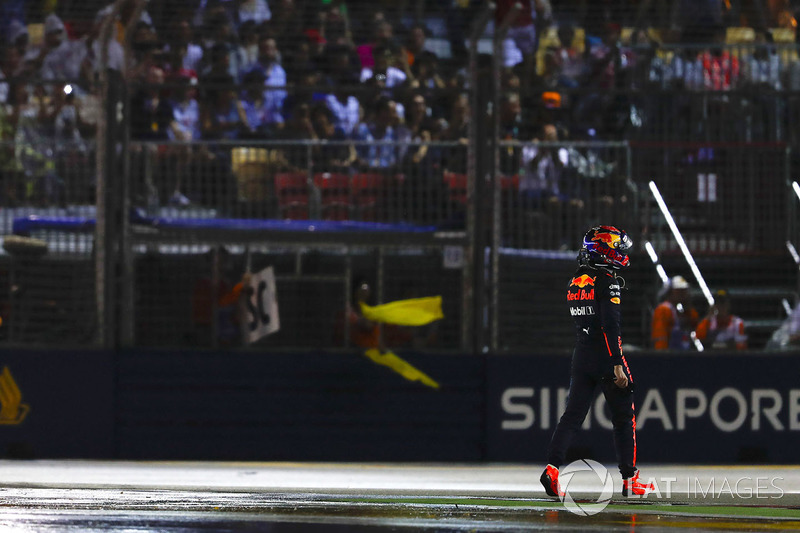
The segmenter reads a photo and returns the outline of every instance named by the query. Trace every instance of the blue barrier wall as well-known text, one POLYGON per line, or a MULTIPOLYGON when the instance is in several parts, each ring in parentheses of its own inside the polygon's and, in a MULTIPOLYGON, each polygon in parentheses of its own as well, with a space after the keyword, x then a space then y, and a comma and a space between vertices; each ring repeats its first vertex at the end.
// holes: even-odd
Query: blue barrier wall
POLYGON ((482 358, 405 354, 406 360, 442 384, 439 391, 408 380, 356 353, 150 352, 123 352, 119 368, 117 452, 120 457, 158 459, 412 461, 476 461, 484 456, 484 406, 482 358))
MULTIPOLYGON (((797 463, 800 446, 800 360, 796 355, 766 354, 635 353, 626 355, 636 383, 635 394, 638 460, 642 462, 678 462, 711 463, 755 462, 797 463)), ((487 364, 487 457, 496 460, 541 462, 565 400, 569 382, 569 357, 551 356, 511 357, 495 356, 487 364)), ((598 394, 582 431, 577 432, 569 458, 586 457, 611 463, 615 461, 609 411, 602 396, 598 394)))
POLYGON ((0 456, 15 458, 110 458, 114 456, 113 438, 114 434, 114 385, 113 358, 109 352, 87 350, 71 351, 16 350, 0 352, 0 450, 0 456))
MULTIPOLYGON (((358 354, 183 351, 64 352, 31 350, 0 353, 0 457, 249 460, 412 461, 507 461, 540 462, 567 394, 569 357, 562 355, 464 357, 453 355, 401 354, 442 385, 439 391, 407 380, 358 354)), ((753 462, 795 463, 800 445, 800 387, 797 356, 776 354, 725 355, 628 353, 628 358, 635 378, 639 460, 643 462, 681 462, 714 463, 753 462)), ((615 462, 608 412, 601 397, 592 407, 586 429, 577 434, 571 456, 589 457, 608 463, 615 462)))

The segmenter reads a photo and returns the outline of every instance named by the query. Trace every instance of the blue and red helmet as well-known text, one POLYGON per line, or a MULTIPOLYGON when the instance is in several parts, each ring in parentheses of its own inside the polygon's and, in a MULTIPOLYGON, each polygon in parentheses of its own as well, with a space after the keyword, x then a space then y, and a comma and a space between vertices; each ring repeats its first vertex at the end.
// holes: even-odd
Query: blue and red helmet
POLYGON ((603 225, 591 228, 585 235, 578 257, 579 263, 597 267, 604 267, 616 269, 623 269, 628 267, 630 263, 629 256, 624 252, 632 247, 633 243, 629 236, 624 231, 612 226, 603 225))

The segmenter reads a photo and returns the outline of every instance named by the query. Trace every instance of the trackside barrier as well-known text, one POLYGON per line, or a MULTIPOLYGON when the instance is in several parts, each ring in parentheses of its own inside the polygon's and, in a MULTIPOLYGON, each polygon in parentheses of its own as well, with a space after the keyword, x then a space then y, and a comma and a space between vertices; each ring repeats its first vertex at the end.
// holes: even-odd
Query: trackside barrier
MULTIPOLYGON (((116 368, 109 363, 115 354, 106 351, 60 352, 29 350, 0 353, 0 457, 210 460, 479 461, 542 462, 547 444, 565 403, 569 376, 569 358, 565 355, 461 357, 452 355, 403 352, 401 356, 442 384, 438 390, 405 380, 357 353, 304 352, 121 351, 116 368)), ((795 381, 797 354, 765 353, 758 357, 734 354, 657 354, 627 353, 636 384, 637 457, 640 463, 792 463, 800 442, 800 388, 795 381)), ((591 458, 607 464, 615 463, 608 411, 601 396, 592 405, 583 430, 577 433, 568 458, 591 458)))

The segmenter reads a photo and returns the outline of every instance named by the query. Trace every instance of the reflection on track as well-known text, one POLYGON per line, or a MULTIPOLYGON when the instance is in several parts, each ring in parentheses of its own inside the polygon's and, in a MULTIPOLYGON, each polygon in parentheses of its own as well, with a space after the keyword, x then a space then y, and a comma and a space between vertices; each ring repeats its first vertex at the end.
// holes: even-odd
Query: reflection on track
POLYGON ((590 517, 582 517, 569 513, 557 502, 516 499, 429 498, 363 495, 329 495, 306 493, 270 493, 94 489, 7 488, 0 490, 0 502, 4 509, 0 516, 0 531, 89 532, 124 531, 154 531, 164 533, 196 531, 268 531, 281 533, 310 532, 436 531, 441 532, 529 530, 653 532, 680 529, 696 531, 800 531, 800 511, 792 509, 754 510, 764 516, 737 516, 725 514, 729 507, 705 507, 705 514, 722 512, 722 516, 702 516, 696 507, 637 504, 613 504, 601 513, 590 517), (778 510, 778 516, 768 516, 778 510))
POLYGON ((690 470, 707 490, 712 480, 734 479, 765 475, 780 477, 781 498, 742 499, 719 491, 702 496, 676 491, 667 498, 641 502, 616 498, 605 510, 589 518, 570 514, 560 502, 545 498, 537 481, 539 466, 501 466, 203 463, 149 463, 70 461, 0 461, 0 531, 70 532, 145 531, 172 533, 195 531, 345 532, 402 531, 462 532, 467 531, 598 531, 653 532, 680 529, 687 531, 800 531, 800 467, 650 467, 649 472, 665 479, 690 470))

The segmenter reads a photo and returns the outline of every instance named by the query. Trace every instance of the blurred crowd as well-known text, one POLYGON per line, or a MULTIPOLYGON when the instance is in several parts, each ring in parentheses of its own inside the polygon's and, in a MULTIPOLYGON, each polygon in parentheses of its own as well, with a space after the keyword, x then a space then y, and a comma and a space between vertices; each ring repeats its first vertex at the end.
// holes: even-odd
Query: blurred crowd
MULTIPOLYGON (((58 168, 89 156, 98 113, 98 71, 101 60, 130 83, 130 138, 135 141, 337 140, 313 151, 314 166, 328 172, 351 169, 397 171, 423 179, 431 173, 466 172, 465 150, 425 144, 438 141, 466 144, 471 116, 466 38, 482 2, 478 0, 355 2, 351 0, 241 0, 123 1, 119 8, 98 1, 45 3, 43 7, 24 0, 6 0, 0 10, 0 139, 16 143, 0 151, 0 169, 28 175, 37 188, 59 190, 58 168), (102 47, 100 31, 109 22, 112 40, 102 47)), ((800 67, 779 56, 770 28, 794 29, 793 2, 742 3, 688 0, 670 2, 525 0, 504 41, 499 118, 501 140, 621 139, 637 135, 669 107, 630 96, 625 90, 725 91, 747 87, 775 90, 800 90, 800 67), (733 54, 723 46, 728 26, 751 26, 758 47, 748 54, 733 54), (691 46, 657 54, 664 43, 691 46)), ((542 189, 531 181, 548 181, 547 170, 565 165, 565 158, 550 156, 542 167, 542 153, 510 150, 500 163, 505 174, 529 173, 522 189, 542 189)), ((232 165, 221 152, 186 149, 169 151, 177 170, 167 192, 174 203, 188 205, 180 183, 198 157, 216 161, 220 169, 232 165)), ((288 151, 282 164, 288 169, 309 167, 306 151, 288 151)), ((495 25, 504 19, 514 1, 496 0, 495 25)), ((479 69, 489 75, 489 54, 483 49, 479 69)))

